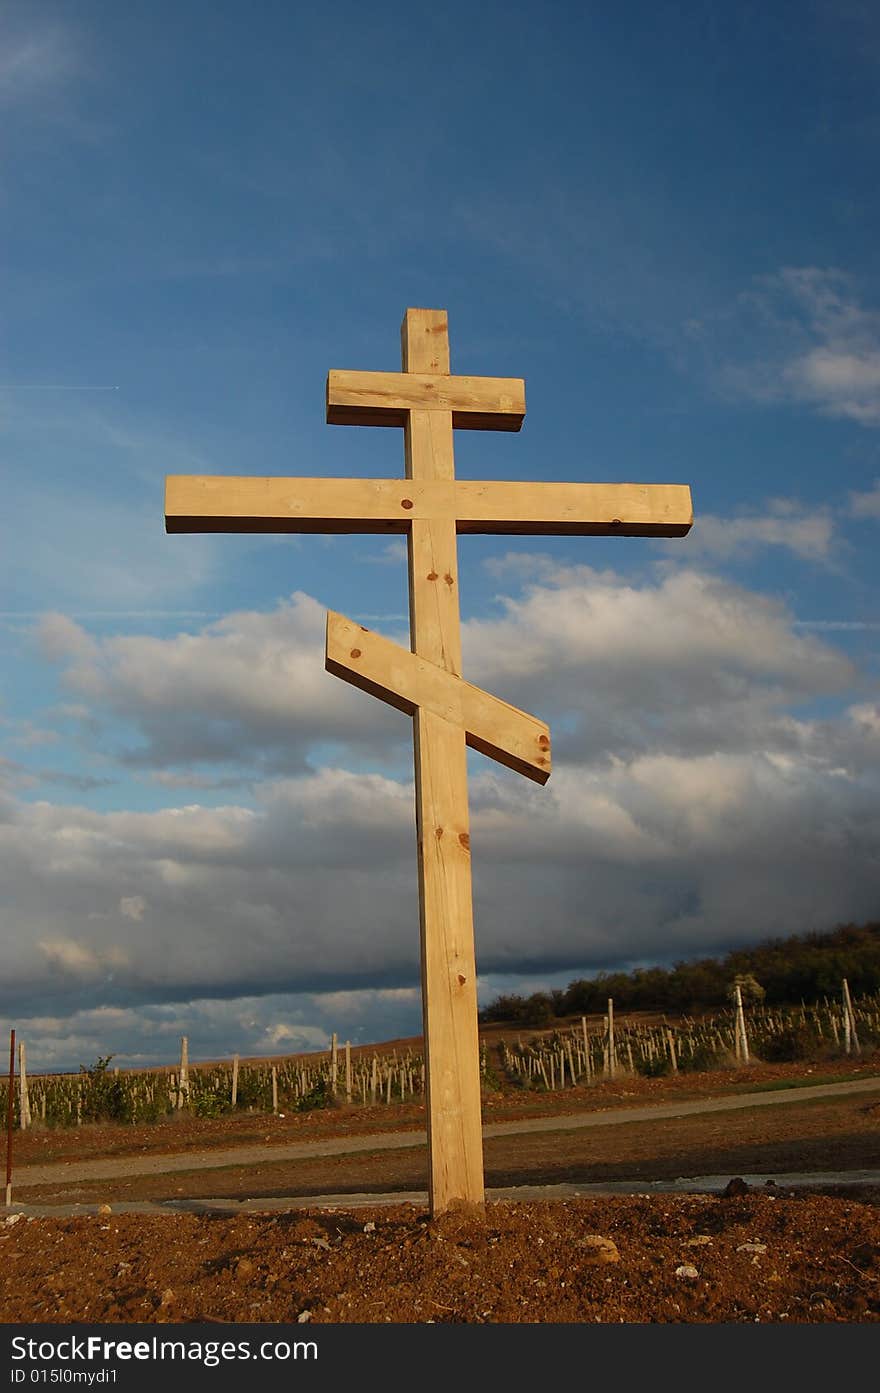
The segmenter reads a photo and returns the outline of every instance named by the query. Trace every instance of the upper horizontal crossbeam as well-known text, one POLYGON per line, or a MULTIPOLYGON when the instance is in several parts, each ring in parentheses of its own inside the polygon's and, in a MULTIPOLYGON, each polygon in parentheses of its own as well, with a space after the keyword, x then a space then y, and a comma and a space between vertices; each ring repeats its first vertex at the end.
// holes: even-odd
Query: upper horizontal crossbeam
POLYGON ((452 413, 452 426, 465 429, 519 431, 526 415, 524 379, 458 376, 438 373, 346 371, 331 370, 327 380, 327 423, 334 424, 385 426, 403 426, 410 411, 434 410, 452 413))

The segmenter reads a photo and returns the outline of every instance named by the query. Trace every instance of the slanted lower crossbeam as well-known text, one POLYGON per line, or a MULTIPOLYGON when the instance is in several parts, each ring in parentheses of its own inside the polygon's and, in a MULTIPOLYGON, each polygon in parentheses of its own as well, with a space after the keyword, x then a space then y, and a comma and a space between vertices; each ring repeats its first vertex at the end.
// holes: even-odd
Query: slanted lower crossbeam
POLYGON ((466 682, 462 677, 457 555, 457 534, 684 536, 692 522, 690 491, 685 485, 538 483, 456 480, 454 471, 453 428, 520 430, 526 409, 522 380, 451 376, 445 311, 409 309, 401 329, 402 372, 330 372, 327 384, 327 419, 330 423, 404 427, 405 475, 403 479, 168 477, 166 488, 167 531, 403 533, 408 539, 411 653, 335 613, 328 616, 326 663, 328 670, 413 716, 423 1009, 426 1060, 430 1205, 434 1214, 458 1205, 481 1206, 484 1195, 466 751, 467 744, 541 784, 550 773, 550 736, 545 724, 466 682))

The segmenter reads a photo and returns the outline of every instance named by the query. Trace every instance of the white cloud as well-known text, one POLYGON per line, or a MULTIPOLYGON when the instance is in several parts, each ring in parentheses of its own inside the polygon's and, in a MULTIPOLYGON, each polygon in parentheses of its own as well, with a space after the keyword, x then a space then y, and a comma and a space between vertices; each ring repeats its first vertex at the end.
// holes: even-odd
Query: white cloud
POLYGON ((25 103, 31 104, 56 88, 77 70, 78 64, 76 50, 69 32, 57 26, 38 32, 23 33, 18 35, 12 33, 5 22, 0 30, 0 105, 15 106, 25 103))
MULTIPOLYGON (((40 617, 37 635, 40 648, 44 656, 50 661, 56 662, 63 659, 74 658, 88 660, 94 658, 98 650, 95 640, 78 624, 66 615, 55 612, 47 612, 40 617)), ((84 708, 75 706, 68 706, 65 713, 75 717, 84 708)))
POLYGON ((823 414, 851 420, 865 426, 880 426, 880 311, 862 305, 855 280, 837 268, 790 267, 758 280, 741 298, 740 306, 750 355, 727 359, 721 371, 721 381, 734 391, 760 401, 795 401, 814 408, 823 414))
POLYGON ((327 992, 311 999, 330 1019, 337 1019, 351 1027, 352 1022, 356 1022, 384 1007, 394 1008, 402 1005, 407 1008, 420 1009, 421 993, 419 987, 380 989, 370 992, 360 991, 343 991, 327 992))
POLYGON ((572 711, 589 749, 619 753, 659 743, 696 752, 740 745, 749 732, 765 731, 787 704, 843 689, 855 679, 854 669, 842 653, 796 631, 783 604, 703 573, 675 570, 656 583, 630 584, 619 578, 582 569, 559 572, 559 585, 546 570, 544 583, 530 585, 521 599, 502 598, 503 618, 470 622, 463 627, 467 676, 510 701, 545 717, 572 711))
POLYGON ((863 518, 880 518, 880 479, 878 479, 871 490, 862 492, 852 491, 849 497, 849 510, 852 516, 863 518))
POLYGON ((123 916, 137 922, 142 922, 147 903, 142 895, 122 896, 119 902, 119 910, 123 916))
POLYGON ((862 703, 850 707, 846 714, 860 732, 865 733, 873 739, 880 741, 880 705, 873 703, 862 703))
POLYGON ((71 938, 58 938, 39 942, 39 949, 49 968, 67 977, 90 982, 124 965, 127 957, 121 948, 113 944, 97 947, 71 938))
POLYGON ((880 348, 866 348, 860 355, 843 347, 822 346, 811 350, 787 366, 786 373, 795 393, 817 403, 831 415, 847 416, 867 425, 880 424, 880 348))
POLYGON ((362 555, 360 559, 370 564, 387 565, 396 566, 407 562, 407 541, 402 538, 394 538, 380 547, 362 555))
POLYGON ((280 1022, 267 1026, 263 1032, 266 1045, 276 1052, 292 1053, 323 1049, 326 1044, 326 1032, 320 1028, 280 1022))
MULTIPOLYGON (((687 564, 704 557, 716 561, 751 558, 760 548, 778 548, 807 561, 826 563, 832 559, 836 537, 833 517, 827 508, 807 508, 793 500, 770 499, 762 511, 744 512, 730 518, 704 513, 699 513, 687 538, 687 564)), ((681 542, 657 543, 668 554, 681 558, 681 542)))
POLYGON ((103 709, 137 726, 145 743, 129 752, 131 761, 155 765, 270 759, 275 770, 304 768, 307 747, 320 740, 387 746, 408 740, 407 721, 378 701, 371 701, 324 671, 325 609, 311 597, 297 593, 270 613, 236 612, 197 632, 166 639, 147 637, 113 637, 92 645, 84 631, 69 622, 63 632, 53 618, 45 651, 62 662, 68 653, 65 684, 95 710, 103 709))

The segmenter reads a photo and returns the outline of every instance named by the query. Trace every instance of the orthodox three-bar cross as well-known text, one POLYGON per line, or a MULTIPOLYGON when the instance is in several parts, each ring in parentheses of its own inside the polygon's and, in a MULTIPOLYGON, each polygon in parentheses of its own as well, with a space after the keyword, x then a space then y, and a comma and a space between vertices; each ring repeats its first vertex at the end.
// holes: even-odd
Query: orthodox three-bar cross
POLYGON ((543 785, 550 775, 550 738, 546 724, 465 681, 462 675, 457 559, 457 533, 683 536, 693 518, 688 486, 666 485, 461 481, 454 477, 453 427, 519 431, 526 411, 523 380, 451 375, 446 311, 408 309, 402 327, 402 373, 330 371, 327 382, 327 423, 404 427, 405 479, 377 479, 171 476, 166 483, 167 532, 298 532, 406 534, 408 541, 411 653, 333 612, 327 616, 326 669, 413 716, 420 910, 422 991, 427 1088, 430 1203, 433 1214, 458 1205, 481 1205, 484 1201, 475 953, 473 932, 466 744, 543 785))

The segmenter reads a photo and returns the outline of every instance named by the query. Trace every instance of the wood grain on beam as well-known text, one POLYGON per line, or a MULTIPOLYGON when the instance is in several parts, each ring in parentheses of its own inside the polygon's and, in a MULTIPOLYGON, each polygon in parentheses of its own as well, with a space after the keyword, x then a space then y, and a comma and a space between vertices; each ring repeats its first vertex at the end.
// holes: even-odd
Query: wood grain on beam
POLYGON ((443 482, 416 485, 404 479, 370 479, 206 476, 169 476, 166 481, 166 531, 171 532, 197 531, 363 533, 405 533, 413 517, 452 517, 454 513, 453 485, 443 482))
POLYGON ((455 481, 455 507, 458 533, 485 534, 680 536, 687 534, 694 517, 689 486, 667 484, 470 481, 455 481))

